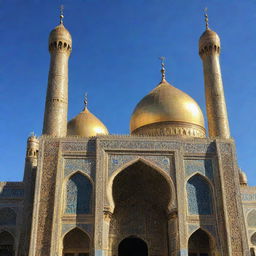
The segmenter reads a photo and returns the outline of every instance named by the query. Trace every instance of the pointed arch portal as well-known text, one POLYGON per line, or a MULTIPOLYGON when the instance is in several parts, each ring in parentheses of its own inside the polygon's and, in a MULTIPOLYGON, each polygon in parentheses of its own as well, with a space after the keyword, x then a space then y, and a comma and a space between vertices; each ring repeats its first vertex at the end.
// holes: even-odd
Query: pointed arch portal
POLYGON ((139 237, 147 241, 150 246, 147 248, 150 254, 153 253, 161 255, 168 255, 168 240, 167 236, 168 230, 168 206, 172 197, 171 192, 172 190, 167 180, 162 174, 162 173, 142 161, 137 161, 124 169, 115 176, 112 187, 113 198, 115 207, 110 224, 110 240, 112 255, 126 256, 124 248, 130 251, 132 255, 136 256, 136 250, 142 250, 143 255, 147 255, 145 247, 139 237), (126 239, 121 242, 119 241, 126 237, 126 239))
POLYGON ((188 248, 189 256, 212 256, 211 249, 211 242, 209 237, 207 233, 201 229, 198 229, 197 231, 193 233, 189 239, 188 244, 188 248))
POLYGON ((128 237, 121 241, 118 248, 118 256, 148 256, 148 249, 147 245, 142 239, 135 237, 128 237))
POLYGON ((87 256, 89 255, 90 245, 90 239, 87 234, 78 228, 74 228, 74 229, 70 231, 64 236, 63 243, 63 256, 87 256))

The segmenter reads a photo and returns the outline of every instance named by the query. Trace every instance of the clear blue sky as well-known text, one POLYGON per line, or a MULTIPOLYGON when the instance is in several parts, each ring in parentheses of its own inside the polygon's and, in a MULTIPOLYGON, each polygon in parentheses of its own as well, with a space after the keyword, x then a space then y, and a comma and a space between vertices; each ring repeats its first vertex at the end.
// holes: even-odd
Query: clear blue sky
POLYGON ((83 94, 88 91, 89 99, 89 109, 104 122, 112 134, 129 134, 129 122, 132 111, 140 99, 153 89, 160 79, 160 67, 159 56, 166 56, 167 80, 175 86, 191 95, 199 104, 205 113, 204 87, 201 61, 198 55, 198 40, 204 29, 203 8, 208 6, 210 27, 221 36, 222 47, 221 62, 223 78, 232 136, 236 139, 239 166, 247 173, 250 185, 256 185, 256 120, 255 96, 256 52, 256 0, 242 0, 211 0, 100 0, 0 0, 0 142, 0 181, 14 181, 22 179, 26 146, 26 138, 32 130, 38 135, 41 135, 49 62, 47 44, 49 32, 59 23, 59 6, 62 2, 65 6, 65 16, 64 23, 73 36, 73 51, 70 59, 69 82, 69 120, 82 110, 83 104, 83 94))

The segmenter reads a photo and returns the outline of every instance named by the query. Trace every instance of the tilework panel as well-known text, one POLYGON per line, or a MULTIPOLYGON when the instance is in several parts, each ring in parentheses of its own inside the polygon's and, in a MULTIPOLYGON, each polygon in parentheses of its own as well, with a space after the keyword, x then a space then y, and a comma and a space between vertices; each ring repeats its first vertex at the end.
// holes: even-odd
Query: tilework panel
POLYGON ((185 143, 183 147, 185 153, 212 153, 216 152, 216 146, 214 142, 209 143, 211 144, 203 144, 189 143, 185 143))
POLYGON ((256 229, 256 210, 252 210, 248 215, 247 218, 247 222, 249 227, 255 227, 256 229))
POLYGON ((79 171, 84 172, 90 176, 94 179, 95 173, 96 164, 95 159, 88 158, 86 159, 75 159, 67 158, 66 160, 65 158, 64 171, 65 176, 66 176, 75 171, 79 171))
POLYGON ((5 207, 7 208, 0 208, 0 225, 16 225, 16 214, 13 209, 9 208, 5 207))
POLYGON ((85 176, 80 173, 77 173, 72 176, 71 177, 67 183, 66 200, 66 206, 65 213, 68 214, 86 214, 91 213, 92 197, 92 185, 89 179, 85 176))
POLYGON ((162 169, 168 173, 170 173, 170 159, 168 156, 154 155, 110 155, 109 158, 109 174, 110 176, 113 172, 127 163, 133 160, 139 159, 139 158, 147 160, 155 165, 160 167, 162 169))
POLYGON ((63 152, 73 152, 78 151, 95 152, 96 150, 95 139, 90 139, 90 140, 82 142, 78 141, 64 142, 62 142, 62 148, 63 152))
POLYGON ((208 215, 212 214, 212 200, 211 191, 208 183, 204 178, 199 175, 195 175, 188 180, 187 185, 188 206, 188 210, 189 214, 194 215, 208 215))
POLYGON ((91 236, 92 236, 93 232, 93 225, 91 224, 75 223, 70 223, 72 224, 68 223, 70 224, 62 224, 62 235, 63 235, 69 231, 76 227, 78 227, 85 231, 86 232, 91 236))
POLYGON ((24 189, 20 189, 8 188, 2 188, 4 189, 0 190, 0 198, 9 198, 7 197, 15 198, 19 198, 24 196, 24 189))
POLYGON ((199 172, 207 177, 212 180, 213 180, 213 169, 212 160, 210 159, 195 159, 191 160, 184 160, 185 169, 185 173, 187 177, 188 176, 195 172, 199 172))
POLYGON ((241 197, 242 197, 242 201, 256 201, 256 194, 242 194, 241 197))

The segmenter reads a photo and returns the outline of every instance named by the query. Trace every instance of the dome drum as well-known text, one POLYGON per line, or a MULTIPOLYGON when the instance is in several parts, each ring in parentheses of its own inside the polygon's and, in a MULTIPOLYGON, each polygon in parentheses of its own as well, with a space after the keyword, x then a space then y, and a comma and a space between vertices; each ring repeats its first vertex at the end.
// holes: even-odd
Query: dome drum
POLYGON ((147 125, 138 128, 132 132, 132 135, 154 136, 174 136, 191 137, 195 137, 202 138, 206 137, 206 132, 205 128, 202 127, 197 125, 184 122, 181 122, 170 121, 166 122, 160 122, 147 125))

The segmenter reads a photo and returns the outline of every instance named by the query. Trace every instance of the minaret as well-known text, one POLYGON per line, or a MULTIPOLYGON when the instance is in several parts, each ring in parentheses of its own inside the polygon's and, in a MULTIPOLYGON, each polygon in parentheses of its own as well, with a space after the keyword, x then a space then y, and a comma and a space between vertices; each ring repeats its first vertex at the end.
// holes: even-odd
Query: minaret
POLYGON ((227 139, 230 138, 230 134, 228 118, 225 99, 222 80, 221 70, 219 61, 220 49, 220 39, 216 32, 212 31, 209 27, 208 22, 208 16, 206 12, 205 14, 206 30, 200 38, 199 43, 199 54, 201 58, 203 63, 204 77, 205 87, 206 105, 208 121, 209 136, 212 138, 218 137, 227 139))
POLYGON ((46 98, 44 119, 43 134, 52 136, 57 137, 65 137, 67 132, 67 122, 68 100, 68 62, 72 47, 72 39, 70 34, 63 24, 63 19, 64 17, 61 9, 60 24, 51 31, 49 38, 49 50, 51 57, 49 74, 48 79, 48 83, 47 94, 46 98))

